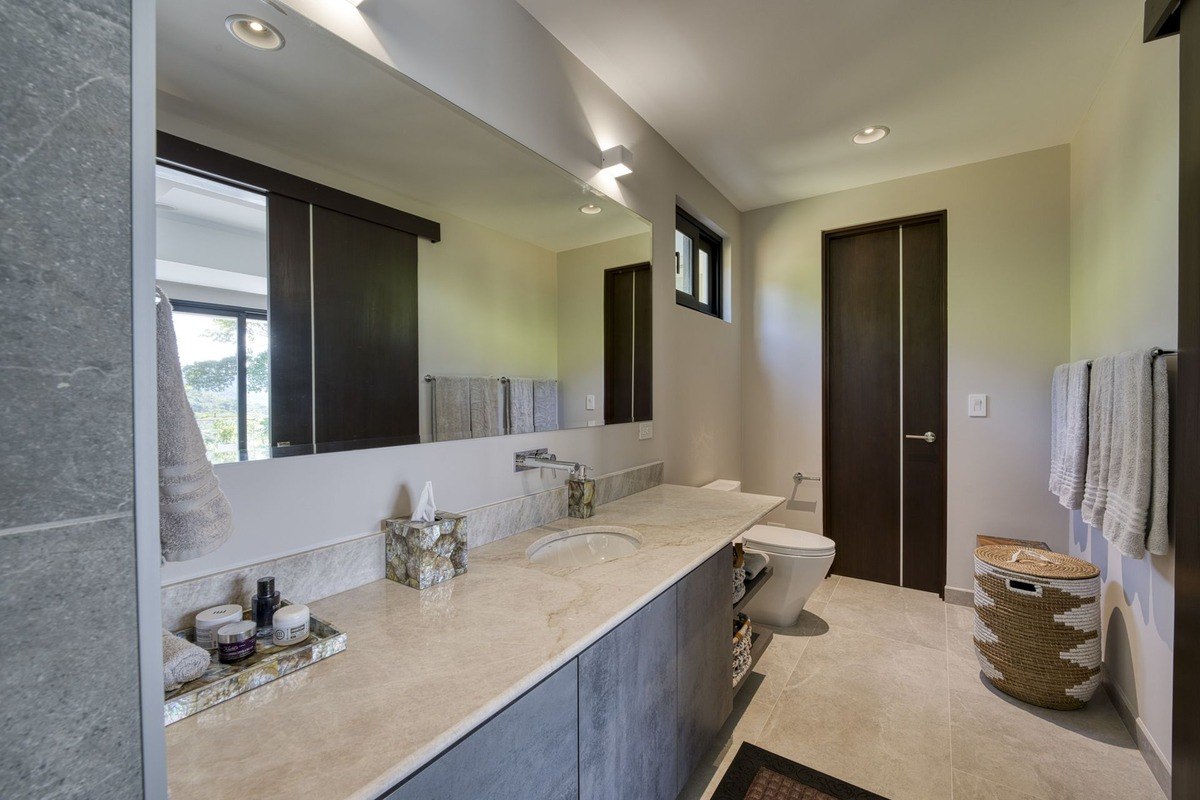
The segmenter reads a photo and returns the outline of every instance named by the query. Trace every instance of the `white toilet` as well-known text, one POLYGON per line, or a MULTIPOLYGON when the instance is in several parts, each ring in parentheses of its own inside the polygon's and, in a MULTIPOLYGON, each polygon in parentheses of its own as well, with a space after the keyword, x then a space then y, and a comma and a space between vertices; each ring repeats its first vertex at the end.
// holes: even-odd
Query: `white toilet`
MULTIPOLYGON (((834 559, 835 543, 832 539, 810 532, 766 525, 756 525, 742 535, 745 551, 768 554, 773 575, 746 606, 746 613, 753 622, 761 622, 774 627, 790 627, 798 621, 808 599, 826 577, 834 559)), ((727 491, 740 491, 740 481, 716 481, 703 487, 727 491)))

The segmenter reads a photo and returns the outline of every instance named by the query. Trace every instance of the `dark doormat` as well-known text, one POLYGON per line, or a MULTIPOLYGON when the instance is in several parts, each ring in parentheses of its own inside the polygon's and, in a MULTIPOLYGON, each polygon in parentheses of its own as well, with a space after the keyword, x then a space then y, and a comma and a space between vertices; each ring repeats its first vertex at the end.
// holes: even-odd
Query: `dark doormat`
POLYGON ((888 800, 879 795, 852 785, 748 743, 744 741, 722 778, 711 800, 888 800))

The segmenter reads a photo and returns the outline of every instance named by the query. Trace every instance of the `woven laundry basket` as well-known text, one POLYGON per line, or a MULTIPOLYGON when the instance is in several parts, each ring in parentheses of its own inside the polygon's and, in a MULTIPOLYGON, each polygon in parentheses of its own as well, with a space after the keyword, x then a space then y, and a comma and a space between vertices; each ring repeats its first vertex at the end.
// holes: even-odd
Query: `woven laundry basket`
POLYGON ((1092 696, 1100 681, 1100 572, 1096 566, 1076 558, 1043 550, 1007 545, 980 546, 975 552, 975 648, 983 672, 997 689, 1026 702, 1050 709, 1074 709, 1082 707, 1092 696))

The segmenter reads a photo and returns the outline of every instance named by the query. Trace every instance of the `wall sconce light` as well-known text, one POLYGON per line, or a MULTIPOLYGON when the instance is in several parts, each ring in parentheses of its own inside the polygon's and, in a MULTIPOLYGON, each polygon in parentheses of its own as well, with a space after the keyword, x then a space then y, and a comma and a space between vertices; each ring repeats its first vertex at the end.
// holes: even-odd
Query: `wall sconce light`
POLYGON ((632 173, 632 154, 627 148, 621 145, 617 145, 601 152, 601 173, 614 178, 621 177, 632 173))

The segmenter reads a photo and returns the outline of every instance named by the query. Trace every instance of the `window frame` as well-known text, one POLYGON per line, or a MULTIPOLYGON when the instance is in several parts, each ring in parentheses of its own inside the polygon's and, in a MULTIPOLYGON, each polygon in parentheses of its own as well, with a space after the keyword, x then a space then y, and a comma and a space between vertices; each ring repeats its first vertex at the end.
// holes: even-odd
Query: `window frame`
MULTIPOLYGON (((692 259, 691 270, 693 293, 687 293, 676 288, 676 304, 723 320, 723 239, 710 228, 682 209, 677 207, 675 231, 684 235, 692 241, 692 259), (700 255, 702 251, 707 253, 709 258, 709 273, 707 283, 709 302, 705 303, 700 300, 700 255)), ((683 265, 679 264, 679 251, 675 250, 675 268, 677 277, 683 265)))
POLYGON ((246 332, 247 320, 258 320, 269 323, 267 310, 198 301, 172 299, 171 303, 173 312, 205 314, 237 319, 237 362, 238 432, 238 461, 248 461, 248 394, 246 332))

